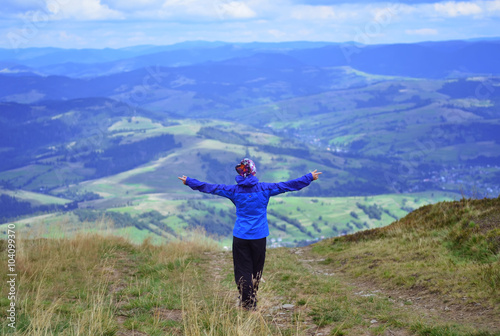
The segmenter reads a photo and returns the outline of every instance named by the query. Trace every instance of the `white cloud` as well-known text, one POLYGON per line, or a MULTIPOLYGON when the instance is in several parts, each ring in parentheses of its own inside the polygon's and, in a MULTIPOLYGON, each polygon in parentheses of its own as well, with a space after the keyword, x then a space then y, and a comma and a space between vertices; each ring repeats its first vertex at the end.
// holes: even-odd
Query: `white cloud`
POLYGON ((277 38, 278 38, 288 35, 284 32, 276 29, 272 29, 268 30, 268 33, 277 38))
POLYGON ((75 43, 75 42, 81 45, 84 45, 85 43, 84 39, 77 35, 68 33, 67 31, 60 31, 58 34, 58 38, 60 42, 66 43, 68 42, 75 43))
POLYGON ((163 0, 162 5, 158 7, 146 8, 141 11, 130 12, 130 16, 137 17, 155 19, 167 19, 180 22, 202 20, 200 21, 213 20, 222 21, 228 19, 234 20, 241 19, 247 19, 256 17, 257 13, 253 10, 251 6, 243 1, 238 1, 222 0, 218 1, 194 0, 163 0))
MULTIPOLYGON (((401 3, 387 3, 386 6, 380 7, 379 6, 368 9, 372 14, 373 20, 382 24, 390 24, 412 14, 418 10, 413 6, 406 5, 401 3)), ((364 11, 360 7, 360 12, 364 11)))
MULTIPOLYGON (((167 19, 179 22, 188 22, 218 20, 244 20, 253 19, 280 20, 287 21, 291 20, 310 21, 312 25, 320 21, 343 21, 364 24, 372 20, 386 24, 406 20, 411 16, 418 15, 423 18, 450 17, 477 15, 488 16, 490 11, 500 10, 500 0, 464 2, 449 1, 443 2, 411 5, 400 3, 389 2, 347 3, 331 5, 316 5, 298 4, 291 0, 277 0, 273 1, 257 0, 19 0, 20 3, 33 4, 33 1, 42 1, 46 3, 51 12, 60 12, 62 19, 93 20, 124 19, 140 20, 144 19, 161 20, 167 19)), ((4 0, 10 3, 15 4, 15 0, 4 0)))
POLYGON ((333 8, 329 6, 319 6, 299 5, 292 8, 291 14, 291 18, 299 20, 323 20, 334 19, 338 18, 338 16, 333 8))
POLYGON ((421 28, 423 29, 405 30, 405 32, 406 34, 411 35, 436 35, 438 34, 438 30, 430 28, 421 28))
POLYGON ((111 9, 106 5, 101 4, 101 0, 45 0, 48 10, 55 18, 62 19, 68 19, 86 21, 120 19, 124 19, 124 15, 121 12, 111 9))
POLYGON ((452 17, 463 16, 467 16, 481 14, 483 10, 478 3, 466 2, 458 2, 450 1, 443 3, 435 3, 434 8, 438 13, 446 15, 452 17))
POLYGON ((256 13, 246 4, 242 2, 236 1, 221 1, 216 7, 218 11, 222 18, 226 17, 235 18, 252 18, 256 16, 256 13))
POLYGON ((101 0, 101 3, 113 9, 120 11, 132 11, 157 9, 161 7, 165 0, 101 0))
POLYGON ((500 0, 496 0, 488 3, 488 5, 487 9, 490 11, 500 11, 500 0))
POLYGON ((297 33, 298 35, 303 36, 310 36, 314 34, 316 32, 312 29, 300 29, 297 33))
POLYGON ((295 0, 73 0, 0 0, 3 4, 0 16, 0 45, 10 45, 6 35, 13 32, 22 36, 23 46, 62 44, 69 47, 85 43, 90 46, 121 46, 145 43, 156 44, 171 43, 192 39, 235 41, 278 41, 293 40, 356 41, 366 43, 412 42, 427 39, 441 40, 446 39, 460 39, 492 35, 498 30, 500 13, 500 0, 446 1, 418 2, 386 0, 340 3, 334 1, 316 0, 317 5, 299 3, 295 0), (36 35, 29 30, 33 22, 36 27, 36 35), (64 34, 55 34, 60 30, 64 30, 64 34), (57 25, 49 22, 59 20, 57 25), (111 31, 113 36, 106 36, 111 31), (79 35, 80 41, 74 37, 79 35))

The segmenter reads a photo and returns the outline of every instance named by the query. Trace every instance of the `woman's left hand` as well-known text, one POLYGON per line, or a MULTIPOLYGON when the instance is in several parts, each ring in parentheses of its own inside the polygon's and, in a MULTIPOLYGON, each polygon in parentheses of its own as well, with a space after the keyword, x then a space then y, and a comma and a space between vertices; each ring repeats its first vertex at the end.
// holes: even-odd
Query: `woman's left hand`
POLYGON ((313 177, 313 180, 317 180, 318 179, 320 174, 322 174, 322 172, 317 172, 317 169, 312 172, 311 173, 313 177))

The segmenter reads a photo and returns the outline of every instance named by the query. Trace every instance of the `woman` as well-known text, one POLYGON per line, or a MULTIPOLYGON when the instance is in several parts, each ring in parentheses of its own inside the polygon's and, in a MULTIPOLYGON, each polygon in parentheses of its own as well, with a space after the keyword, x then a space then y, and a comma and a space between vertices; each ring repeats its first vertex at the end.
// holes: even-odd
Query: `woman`
POLYGON ((237 218, 233 230, 233 243, 232 247, 235 279, 240 295, 240 306, 248 310, 256 310, 257 300, 256 296, 259 282, 262 276, 265 259, 266 245, 266 238, 269 234, 267 215, 267 207, 270 197, 286 192, 299 190, 309 185, 312 181, 317 179, 321 173, 316 170, 299 178, 285 182, 273 183, 261 183, 256 176, 256 167, 252 160, 245 158, 235 168, 239 175, 235 177, 237 185, 213 184, 203 182, 184 176, 178 178, 191 189, 224 197, 230 199, 236 207, 237 218))

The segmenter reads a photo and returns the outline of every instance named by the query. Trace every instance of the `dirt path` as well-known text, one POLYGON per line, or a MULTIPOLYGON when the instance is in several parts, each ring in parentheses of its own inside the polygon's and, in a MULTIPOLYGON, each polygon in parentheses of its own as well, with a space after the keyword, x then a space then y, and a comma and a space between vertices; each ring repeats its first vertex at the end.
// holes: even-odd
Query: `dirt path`
MULTIPOLYGON (((117 251, 112 264, 103 268, 103 270, 106 274, 109 281, 109 286, 108 290, 114 297, 116 311, 114 316, 118 326, 115 336, 143 336, 148 334, 140 331, 127 329, 124 325, 130 316, 131 312, 124 307, 129 304, 129 297, 120 295, 120 291, 130 286, 133 281, 138 268, 138 261, 134 261, 128 253, 124 251, 117 251)), ((163 320, 182 321, 182 310, 172 310, 164 308, 156 308, 151 311, 152 316, 157 320, 163 320)), ((171 334, 176 332, 172 329, 171 334)))
MULTIPOLYGON (((326 260, 318 255, 313 253, 310 246, 291 250, 300 255, 298 260, 308 269, 314 274, 326 276, 333 276, 345 286, 352 288, 352 294, 354 295, 367 297, 372 296, 389 300, 394 303, 394 306, 410 313, 417 314, 423 318, 446 324, 464 324, 465 320, 468 325, 482 330, 487 329, 497 332, 500 331, 500 317, 491 309, 482 305, 481 303, 469 304, 458 302, 450 297, 428 292, 418 288, 412 289, 390 289, 381 286, 374 281, 354 277, 332 266, 332 264, 324 265, 319 262, 326 260)), ((410 335, 407 331, 403 335, 410 335)), ((401 335, 396 333, 391 335, 401 335)), ((401 330, 398 332, 405 332, 401 330)))
MULTIPOLYGON (((330 334, 331 327, 318 327, 309 315, 310 307, 298 306, 287 302, 286 298, 280 296, 266 288, 266 273, 265 271, 260 288, 258 298, 258 313, 269 323, 276 329, 278 334, 288 334, 285 330, 300 330, 300 335, 309 336, 325 336, 330 334)), ((204 257, 208 258, 207 266, 211 281, 213 282, 212 286, 216 287, 219 292, 234 297, 234 303, 235 309, 237 309, 238 299, 238 292, 235 286, 228 290, 226 286, 222 286, 222 282, 228 275, 233 276, 233 264, 231 252, 207 252, 204 257)))
POLYGON ((115 258, 109 266, 104 267, 102 271, 106 273, 107 280, 109 281, 108 291, 114 296, 116 310, 115 317, 118 327, 116 334, 116 336, 142 336, 147 334, 139 331, 129 330, 124 327, 124 324, 129 317, 129 313, 123 307, 129 303, 126 297, 122 297, 118 295, 120 291, 128 287, 130 282, 133 277, 135 272, 134 267, 135 263, 125 251, 117 251, 114 257, 115 258))
MULTIPOLYGON (((311 315, 312 307, 308 305, 301 306, 293 304, 295 302, 286 303, 287 299, 267 289, 265 281, 266 277, 270 277, 272 272, 278 271, 268 269, 264 274, 263 281, 259 295, 259 303, 258 312, 268 323, 272 324, 277 331, 277 335, 289 334, 291 330, 293 335, 316 336, 322 336, 331 335, 334 326, 328 325, 321 327, 315 324, 311 315)), ((208 271, 211 276, 212 285, 221 293, 234 297, 234 301, 235 309, 237 309, 237 299, 238 293, 235 286, 229 290, 229 294, 226 286, 222 286, 222 280, 228 276, 228 272, 232 275, 232 257, 231 252, 218 252, 214 253, 205 253, 205 257, 208 258, 206 265, 208 271)), ((308 271, 311 275, 330 276, 336 276, 331 270, 318 263, 321 259, 311 253, 309 248, 298 248, 289 250, 291 257, 301 263, 308 271)), ((345 281, 345 283, 343 278, 342 286, 357 288, 360 291, 354 291, 353 295, 367 296, 376 295, 383 295, 381 291, 372 288, 356 286, 354 283, 345 281)), ((413 334, 403 329, 387 329, 384 335, 391 336, 409 336, 413 334)), ((358 328, 351 330, 352 335, 371 335, 373 334, 369 328, 358 328)))

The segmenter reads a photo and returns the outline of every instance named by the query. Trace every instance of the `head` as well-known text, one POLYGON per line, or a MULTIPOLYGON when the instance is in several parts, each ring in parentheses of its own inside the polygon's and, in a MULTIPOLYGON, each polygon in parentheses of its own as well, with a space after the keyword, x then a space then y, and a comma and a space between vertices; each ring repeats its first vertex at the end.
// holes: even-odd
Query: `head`
POLYGON ((244 158, 235 168, 239 175, 246 178, 247 177, 251 175, 255 175, 257 171, 255 165, 253 161, 247 158, 244 158))

